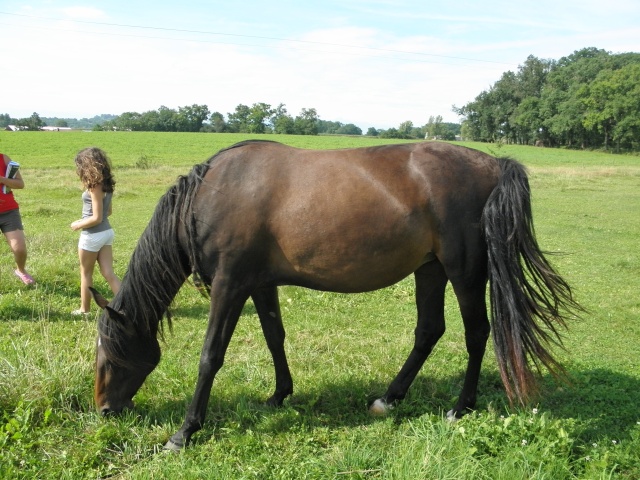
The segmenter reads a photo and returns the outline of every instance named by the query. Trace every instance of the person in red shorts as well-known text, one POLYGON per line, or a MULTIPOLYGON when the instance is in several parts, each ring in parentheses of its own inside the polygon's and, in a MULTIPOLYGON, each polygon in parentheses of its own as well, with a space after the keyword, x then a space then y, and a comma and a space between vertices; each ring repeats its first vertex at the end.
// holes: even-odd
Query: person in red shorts
POLYGON ((24 182, 19 170, 13 179, 5 177, 7 166, 11 160, 8 156, 0 153, 0 230, 4 235, 13 253, 17 269, 14 270, 15 275, 27 286, 33 285, 36 282, 26 270, 27 251, 25 238, 18 203, 17 203, 11 190, 24 188, 24 182))

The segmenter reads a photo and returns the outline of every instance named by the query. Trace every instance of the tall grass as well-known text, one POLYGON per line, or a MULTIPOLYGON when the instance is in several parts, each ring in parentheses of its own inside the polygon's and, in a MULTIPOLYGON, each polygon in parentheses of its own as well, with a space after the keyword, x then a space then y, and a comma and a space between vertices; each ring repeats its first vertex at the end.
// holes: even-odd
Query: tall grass
MULTIPOLYGON (((488 351, 481 378, 478 411, 451 425, 442 418, 460 391, 466 358, 461 320, 451 291, 447 291, 447 331, 404 400, 386 419, 367 415, 367 403, 383 392, 404 361, 412 345, 415 311, 411 278, 376 293, 341 295, 282 286, 280 293, 295 393, 279 410, 261 405, 274 389, 273 368, 252 304, 247 304, 222 369, 214 385, 205 428, 195 436, 193 446, 178 455, 160 454, 161 446, 181 424, 195 384, 208 307, 198 293, 186 285, 176 298, 174 330, 163 346, 163 359, 135 398, 136 410, 114 419, 101 419, 92 401, 95 319, 77 320, 68 314, 79 305, 77 235, 67 227, 80 213, 80 187, 71 164, 76 151, 90 144, 102 147, 113 157, 117 183, 112 222, 116 231, 115 268, 121 276, 158 199, 179 175, 222 148, 244 138, 230 135, 148 134, 105 132, 0 132, 0 150, 21 163, 27 187, 17 193, 28 238, 29 268, 39 282, 37 288, 27 289, 13 277, 9 248, 0 241, 0 415, 0 478, 287 478, 387 479, 640 478, 640 367, 640 261, 636 238, 640 227, 640 159, 599 153, 484 145, 471 146, 522 159, 530 169, 536 227, 541 246, 552 253, 552 261, 566 277, 589 312, 581 321, 575 320, 565 338, 566 350, 557 352, 571 376, 571 384, 559 385, 543 375, 543 393, 536 404, 516 409, 508 407, 492 353, 488 351)), ((383 143, 374 139, 287 137, 268 137, 303 147, 332 148, 383 143)), ((106 295, 109 286, 96 274, 96 287, 106 295)))

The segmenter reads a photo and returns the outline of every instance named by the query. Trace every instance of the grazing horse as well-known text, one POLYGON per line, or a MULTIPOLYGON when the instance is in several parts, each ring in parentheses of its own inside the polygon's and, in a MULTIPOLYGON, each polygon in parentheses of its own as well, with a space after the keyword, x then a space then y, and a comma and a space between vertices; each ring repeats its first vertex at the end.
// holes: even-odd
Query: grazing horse
POLYGON ((115 413, 133 405, 132 398, 159 362, 162 319, 180 288, 189 276, 210 294, 211 304, 195 392, 182 426, 168 441, 166 449, 181 449, 203 425, 214 377, 223 364, 224 356, 246 300, 253 300, 275 366, 275 391, 266 403, 279 406, 294 388, 284 349, 285 335, 277 292, 278 285, 295 285, 319 290, 348 293, 366 292, 389 286, 413 273, 418 317, 413 350, 387 390, 370 408, 379 414, 403 397, 445 329, 444 306, 445 285, 450 281, 460 306, 469 360, 461 394, 447 417, 458 418, 475 406, 481 364, 490 330, 485 294, 489 280, 493 341, 501 376, 509 398, 524 402, 535 392, 537 371, 544 367, 558 375, 563 369, 549 352, 550 343, 561 343, 559 332, 568 314, 579 309, 568 284, 556 273, 539 248, 533 230, 528 180, 525 168, 514 160, 494 157, 472 149, 436 142, 403 144, 339 150, 305 150, 265 141, 247 141, 224 149, 183 177, 162 197, 132 256, 120 290, 109 304, 94 290, 94 299, 104 310, 98 322, 95 400, 101 414, 115 413))

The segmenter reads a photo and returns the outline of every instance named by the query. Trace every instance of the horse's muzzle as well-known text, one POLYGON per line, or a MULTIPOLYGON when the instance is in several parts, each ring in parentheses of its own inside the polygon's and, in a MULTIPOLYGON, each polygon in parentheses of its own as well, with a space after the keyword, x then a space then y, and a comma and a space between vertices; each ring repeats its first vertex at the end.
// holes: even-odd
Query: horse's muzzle
POLYGON ((109 404, 100 407, 99 412, 103 417, 112 416, 122 413, 123 410, 128 409, 134 409, 134 404, 132 400, 130 400, 119 408, 112 408, 109 404))

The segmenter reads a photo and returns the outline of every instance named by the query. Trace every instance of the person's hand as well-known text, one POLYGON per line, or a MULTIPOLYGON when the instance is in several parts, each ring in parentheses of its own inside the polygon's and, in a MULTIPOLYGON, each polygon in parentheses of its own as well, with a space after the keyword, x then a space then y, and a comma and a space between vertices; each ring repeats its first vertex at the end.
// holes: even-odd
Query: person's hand
POLYGON ((75 220, 77 221, 72 222, 70 226, 72 230, 76 231, 77 230, 81 229, 80 223, 81 221, 79 220, 75 220))

